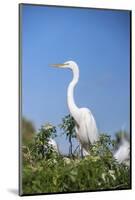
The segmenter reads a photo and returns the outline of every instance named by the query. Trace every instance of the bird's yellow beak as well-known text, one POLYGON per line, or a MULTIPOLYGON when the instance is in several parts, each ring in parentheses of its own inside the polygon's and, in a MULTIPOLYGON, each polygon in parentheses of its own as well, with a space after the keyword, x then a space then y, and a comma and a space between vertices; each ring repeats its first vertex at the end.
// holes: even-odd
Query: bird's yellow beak
POLYGON ((65 66, 67 64, 52 64, 49 66, 54 67, 60 67, 61 68, 65 66))

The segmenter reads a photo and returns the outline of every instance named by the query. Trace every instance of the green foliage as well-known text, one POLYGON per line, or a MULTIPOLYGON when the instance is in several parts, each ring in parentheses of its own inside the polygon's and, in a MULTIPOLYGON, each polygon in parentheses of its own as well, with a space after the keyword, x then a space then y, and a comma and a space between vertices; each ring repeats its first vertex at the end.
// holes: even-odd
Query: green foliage
MULTIPOLYGON (((45 193, 62 192, 85 191, 93 191, 97 190, 130 188, 130 168, 125 165, 117 163, 117 161, 113 158, 112 151, 115 142, 111 140, 111 137, 105 134, 101 134, 99 141, 90 147, 90 155, 82 159, 74 156, 70 158, 64 157, 60 155, 52 150, 48 150, 47 142, 50 137, 55 136, 56 132, 56 128, 50 124, 42 127, 35 138, 35 143, 29 147, 23 147, 23 161, 22 184, 23 194, 45 193), (47 148, 44 154, 42 149, 45 144, 47 148)), ((64 128, 66 134, 70 133, 68 127, 66 126, 64 128)), ((64 120, 63 124, 67 125, 64 120)), ((66 119, 68 122, 68 116, 66 119)), ((73 125, 71 128, 73 131, 73 125)))
POLYGON ((52 145, 49 144, 49 139, 52 138, 56 137, 56 127, 48 123, 47 123, 43 126, 42 126, 38 133, 36 135, 34 139, 34 143, 31 146, 32 152, 32 156, 33 154, 34 159, 38 160, 46 158, 46 159, 50 158, 51 155, 52 157, 52 153, 55 153, 53 148, 52 145))
POLYGON ((106 134, 100 134, 99 139, 97 142, 90 147, 90 154, 94 156, 98 155, 99 156, 103 158, 106 156, 110 157, 111 159, 113 155, 112 156, 112 152, 114 145, 114 141, 111 140, 111 136, 110 136, 106 134))
POLYGON ((65 134, 67 139, 68 139, 70 145, 69 150, 69 155, 72 156, 73 156, 72 147, 72 138, 75 138, 76 137, 75 130, 75 123, 74 118, 70 115, 68 115, 63 118, 62 119, 62 124, 59 125, 61 129, 63 129, 64 132, 62 133, 65 134))
POLYGON ((64 133, 63 131, 63 134, 66 134, 67 137, 71 135, 72 138, 75 138, 76 137, 75 130, 75 123, 74 118, 70 115, 68 115, 63 118, 62 119, 62 124, 60 124, 60 128, 63 129, 64 133))
POLYGON ((22 119, 22 141, 23 145, 29 145, 33 139, 35 134, 35 128, 32 122, 24 117, 22 119))
POLYGON ((26 165, 23 169, 23 193, 28 194, 38 193, 63 192, 81 191, 92 190, 114 189, 129 188, 130 181, 129 180, 129 168, 123 165, 119 165, 113 161, 110 163, 107 158, 104 159, 92 157, 91 156, 84 159, 80 159, 74 160, 70 159, 69 163, 64 160, 65 159, 60 158, 56 158, 41 161, 34 164, 34 166, 26 165))

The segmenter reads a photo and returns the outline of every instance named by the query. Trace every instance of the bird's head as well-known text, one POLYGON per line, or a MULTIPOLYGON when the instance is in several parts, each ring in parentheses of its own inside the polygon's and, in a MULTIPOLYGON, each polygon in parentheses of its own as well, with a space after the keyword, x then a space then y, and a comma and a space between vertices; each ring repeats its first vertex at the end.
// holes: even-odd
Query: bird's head
POLYGON ((49 65, 53 67, 64 68, 68 68, 73 70, 73 69, 77 67, 77 66, 76 62, 72 61, 67 61, 61 64, 55 64, 49 65))

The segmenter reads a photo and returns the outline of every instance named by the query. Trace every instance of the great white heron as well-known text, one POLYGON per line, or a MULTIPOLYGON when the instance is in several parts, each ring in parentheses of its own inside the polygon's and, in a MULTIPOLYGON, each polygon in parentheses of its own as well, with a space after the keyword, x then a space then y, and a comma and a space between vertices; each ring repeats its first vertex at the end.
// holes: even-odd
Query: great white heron
POLYGON ((91 112, 88 108, 79 108, 76 104, 74 98, 74 89, 79 79, 79 69, 77 63, 73 61, 68 61, 62 64, 53 64, 50 66, 57 67, 65 69, 67 68, 73 71, 73 78, 68 87, 67 92, 67 101, 69 110, 71 115, 74 119, 76 124, 75 129, 77 137, 81 145, 82 151, 86 155, 88 155, 87 151, 88 152, 90 145, 97 141, 99 137, 98 131, 94 117, 91 112))
POLYGON ((121 163, 125 163, 127 165, 131 164, 130 163, 130 144, 128 140, 124 138, 122 138, 118 149, 116 150, 114 154, 114 158, 121 164, 121 163))

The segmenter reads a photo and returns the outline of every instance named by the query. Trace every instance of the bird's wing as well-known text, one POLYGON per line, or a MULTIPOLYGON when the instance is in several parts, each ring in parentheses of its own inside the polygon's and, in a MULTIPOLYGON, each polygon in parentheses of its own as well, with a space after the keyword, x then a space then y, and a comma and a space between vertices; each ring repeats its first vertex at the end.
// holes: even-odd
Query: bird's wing
POLYGON ((89 110, 90 109, 84 108, 81 111, 81 116, 80 129, 79 129, 82 141, 85 141, 83 142, 89 144, 89 143, 93 144, 94 142, 98 140, 98 132, 95 120, 92 114, 89 110))

